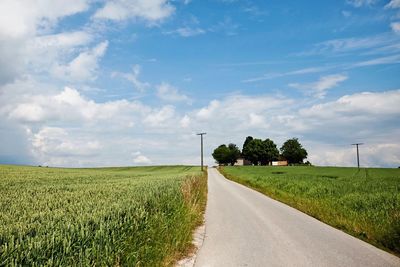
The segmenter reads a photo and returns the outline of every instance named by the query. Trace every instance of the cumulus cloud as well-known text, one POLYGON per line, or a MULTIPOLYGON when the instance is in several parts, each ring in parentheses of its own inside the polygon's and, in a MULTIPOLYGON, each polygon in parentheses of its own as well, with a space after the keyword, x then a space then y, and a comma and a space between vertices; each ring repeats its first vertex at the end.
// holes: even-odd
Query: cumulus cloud
POLYGON ((186 115, 180 120, 180 124, 182 128, 188 128, 190 126, 191 120, 189 116, 187 115, 186 115))
POLYGON ((23 123, 46 123, 61 121, 66 122, 72 122, 77 124, 86 123, 92 124, 101 121, 109 120, 115 116, 120 119, 112 124, 124 125, 127 127, 134 124, 132 114, 135 113, 142 114, 150 111, 150 109, 135 101, 131 102, 124 100, 120 100, 101 103, 96 103, 95 101, 88 99, 83 96, 75 89, 66 86, 62 91, 55 94, 30 95, 23 99, 11 101, 4 104, 3 109, 0 109, 0 114, 2 113, 11 119, 23 123))
MULTIPOLYGON (((400 90, 383 92, 365 92, 344 96, 333 101, 325 102, 308 106, 301 105, 296 107, 295 103, 291 99, 268 96, 231 96, 221 100, 213 100, 205 107, 190 114, 190 127, 195 130, 204 128, 209 134, 208 141, 215 147, 224 142, 233 142, 241 145, 245 136, 250 135, 265 138, 269 137, 276 141, 279 147, 286 139, 296 136, 307 145, 313 163, 318 164, 339 165, 349 160, 340 153, 336 153, 343 146, 348 146, 355 141, 362 141, 372 147, 398 145, 397 136, 400 132, 398 126, 400 122, 400 107, 395 103, 400 103, 400 90), (229 128, 229 137, 225 135, 229 128)), ((381 160, 376 160, 371 151, 364 160, 371 166, 394 166, 394 160, 389 160, 393 155, 381 160)))
POLYGON ((215 112, 219 107, 220 106, 220 102, 217 100, 212 100, 207 107, 204 107, 200 109, 200 110, 196 112, 196 117, 201 120, 205 120, 210 119, 215 112))
POLYGON ((105 53, 108 46, 108 41, 104 41, 91 49, 87 51, 81 53, 69 63, 65 65, 55 65, 52 71, 55 76, 61 79, 72 81, 76 81, 81 82, 83 81, 94 80, 97 78, 96 73, 99 67, 99 61, 105 53))
POLYGON ((283 109, 292 103, 292 100, 279 97, 264 95, 253 96, 239 95, 233 95, 221 100, 212 100, 207 106, 192 112, 191 116, 203 125, 212 125, 213 129, 218 129, 222 132, 225 132, 227 128, 231 131, 236 131, 241 132, 257 128, 264 131, 269 125, 261 122, 267 121, 271 118, 279 114, 281 109, 283 109))
POLYGON ((0 115, 1 122, 0 125, 0 162, 3 164, 36 164, 37 160, 34 155, 33 156, 29 136, 30 138, 29 132, 26 128, 13 121, 2 119, 0 115))
POLYGON ((133 153, 134 159, 133 158, 133 163, 140 165, 147 165, 152 163, 152 161, 147 157, 143 155, 142 154, 139 150, 138 152, 133 153))
POLYGON ((394 32, 396 33, 400 33, 400 22, 394 22, 390 24, 391 28, 393 31, 394 32))
MULTIPOLYGON (((0 85, 8 83, 25 74, 47 74, 55 69, 50 66, 54 65, 60 69, 65 59, 76 54, 78 51, 83 49, 93 41, 93 36, 87 32, 81 31, 62 32, 61 33, 36 36, 24 39, 9 39, 0 42, 0 65, 8 68, 0 68, 0 85)), ((66 79, 71 77, 61 75, 61 70, 59 75, 66 79)), ((80 61, 81 61, 85 54, 82 54, 80 61)), ((63 66, 65 70, 68 66, 63 66)))
POLYGON ((309 108, 303 109, 300 110, 300 115, 309 117, 313 117, 329 119, 351 118, 360 118, 360 116, 367 118, 373 115, 380 115, 382 120, 385 116, 399 114, 400 110, 398 103, 400 103, 400 90, 394 90, 385 92, 377 93, 366 92, 343 96, 335 101, 314 105, 309 108))
POLYGON ((87 10, 89 6, 89 0, 77 0, 72 2, 68 2, 61 0, 33 0, 29 1, 19 0, 4 0, 0 2, 0 41, 4 38, 16 38, 23 37, 27 35, 34 35, 39 31, 48 29, 52 27, 57 23, 59 19, 68 16, 87 10))
POLYGON ((153 127, 163 127, 167 121, 173 118, 175 114, 175 109, 173 106, 169 105, 161 108, 149 114, 143 119, 143 123, 148 126, 153 127))
POLYGON ((36 153, 38 153, 40 158, 48 158, 49 154, 53 158, 65 157, 69 157, 92 156, 97 153, 100 148, 99 142, 90 138, 82 138, 78 140, 71 138, 66 130, 62 128, 56 127, 42 127, 37 133, 33 134, 32 143, 36 153))
POLYGON ((336 75, 330 75, 321 77, 318 81, 311 83, 304 84, 294 83, 290 83, 289 86, 295 88, 303 90, 306 90, 306 93, 312 95, 317 98, 324 98, 328 90, 337 86, 342 82, 348 79, 346 75, 338 74, 334 74, 336 75))
MULTIPOLYGON (((23 84, 17 85, 4 91, 0 103, 0 117, 3 125, 13 123, 27 130, 25 139, 28 143, 25 153, 32 151, 37 163, 55 166, 108 166, 138 164, 197 163, 198 139, 195 133, 201 131, 207 132, 205 151, 206 155, 210 155, 213 149, 222 143, 233 142, 241 146, 245 137, 249 135, 261 138, 271 138, 280 146, 287 138, 298 137, 309 151, 311 161, 315 164, 341 165, 347 162, 350 166, 353 158, 345 156, 352 151, 348 146, 355 141, 365 142, 362 164, 373 166, 393 166, 398 158, 397 152, 400 120, 400 89, 382 92, 366 92, 347 95, 331 101, 321 101, 317 104, 302 103, 291 98, 268 94, 262 95, 249 95, 237 94, 213 100, 203 106, 181 110, 171 105, 152 107, 135 100, 121 100, 98 102, 81 94, 78 90, 68 87, 61 90, 47 90, 33 92, 23 84), (381 157, 375 155, 385 148, 390 152, 381 157)), ((209 158, 209 163, 214 162, 209 158)))
POLYGON ((321 77, 318 81, 311 83, 306 84, 292 83, 288 86, 299 89, 306 90, 308 94, 310 94, 317 98, 324 98, 328 90, 332 88, 337 86, 340 83, 348 79, 349 78, 345 75, 340 74, 336 74, 334 75, 330 75, 321 77))
MULTIPOLYGON (((348 144, 341 146, 334 146, 321 143, 311 143, 309 146, 309 160, 312 162, 317 162, 322 165, 335 166, 342 166, 353 167, 357 165, 356 156, 356 152, 354 148, 348 144)), ((359 147, 361 154, 360 161, 360 165, 364 167, 386 166, 395 167, 399 165, 400 159, 400 144, 393 143, 379 144, 369 143, 359 147)))
POLYGON ((175 10, 174 6, 167 0, 135 0, 131 1, 125 0, 113 0, 111 1, 107 1, 103 7, 97 10, 93 17, 96 19, 105 19, 117 21, 121 21, 129 19, 142 19, 153 23, 159 21, 168 17, 173 14, 175 10))
POLYGON ((72 47, 82 45, 82 42, 88 42, 90 38, 82 33, 74 33, 63 35, 52 35, 51 32, 56 27, 58 22, 63 18, 88 10, 90 0, 77 0, 72 3, 58 0, 54 1, 50 0, 34 0, 30 1, 18 0, 5 0, 0 2, 0 66, 7 66, 7 68, 0 68, 0 85, 9 83, 20 77, 27 72, 27 68, 30 66, 32 71, 47 70, 40 65, 48 65, 58 60, 60 54, 71 52, 66 46, 72 47))
POLYGON ((189 104, 191 103, 191 99, 186 95, 182 93, 180 93, 178 89, 168 83, 164 82, 157 86, 157 97, 161 99, 162 100, 169 102, 185 102, 189 104))
POLYGON ((400 0, 391 0, 386 6, 385 4, 385 8, 389 8, 393 9, 400 8, 400 0))
POLYGON ((26 60, 29 64, 31 72, 49 72, 49 66, 62 61, 74 55, 81 50, 86 48, 93 41, 94 37, 92 34, 84 31, 71 31, 69 32, 65 32, 36 36, 31 38, 26 42, 24 54, 26 60))
POLYGON ((141 68, 140 65, 134 65, 132 68, 132 72, 130 73, 114 72, 112 73, 112 77, 120 77, 130 82, 134 87, 134 88, 140 92, 144 92, 146 89, 150 87, 150 84, 146 82, 143 82, 139 80, 139 76, 141 72, 141 68))
MULTIPOLYGON (((22 84, 9 85, 9 90, 2 92, 4 97, 0 98, 0 117, 3 129, 7 125, 16 124, 26 130, 26 135, 24 140, 28 142, 28 147, 24 155, 20 155, 20 158, 28 158, 29 151, 33 151, 34 161, 44 165, 59 166, 97 166, 128 165, 132 164, 132 159, 126 156, 139 149, 144 153, 151 153, 152 158, 156 155, 161 155, 155 157, 158 163, 166 162, 173 163, 173 157, 163 158, 161 151, 168 151, 169 141, 153 137, 166 134, 165 129, 175 131, 174 126, 178 126, 176 130, 183 129, 179 125, 180 116, 176 114, 174 106, 165 106, 161 108, 153 108, 137 101, 119 100, 104 102, 97 102, 82 95, 78 90, 68 87, 60 91, 47 89, 42 91, 31 92, 22 84), (21 92, 25 92, 22 98, 21 92)), ((7 138, 0 140, 1 148, 7 147, 3 143, 7 138)), ((3 148, 0 157, 4 159, 11 156, 3 155, 3 148)))

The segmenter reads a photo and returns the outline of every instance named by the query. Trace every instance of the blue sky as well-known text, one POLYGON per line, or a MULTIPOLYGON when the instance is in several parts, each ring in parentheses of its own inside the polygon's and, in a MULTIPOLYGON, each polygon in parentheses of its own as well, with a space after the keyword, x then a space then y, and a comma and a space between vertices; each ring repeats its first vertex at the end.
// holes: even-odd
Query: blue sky
POLYGON ((398 167, 400 161, 400 0, 294 1, 258 1, 212 0, 208 1, 126 0, 78 0, 73 2, 42 0, 2 0, 0 7, 0 163, 39 164, 54 166, 107 166, 165 164, 198 164, 199 146, 197 131, 206 131, 205 147, 207 163, 212 164, 211 151, 221 143, 234 142, 241 147, 245 137, 272 138, 280 147, 287 138, 298 137, 309 153, 309 159, 313 164, 351 166, 355 165, 355 152, 350 143, 365 142, 361 149, 361 163, 365 166, 398 167))

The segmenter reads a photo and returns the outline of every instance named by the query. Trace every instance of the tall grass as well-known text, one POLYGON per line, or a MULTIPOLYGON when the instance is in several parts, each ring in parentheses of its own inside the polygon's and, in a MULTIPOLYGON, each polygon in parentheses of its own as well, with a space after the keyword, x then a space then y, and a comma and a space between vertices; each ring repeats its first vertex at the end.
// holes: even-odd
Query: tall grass
POLYGON ((268 167, 244 166, 242 167, 225 167, 220 170, 228 178, 253 188, 263 193, 298 209, 322 221, 395 254, 400 255, 400 169, 385 169, 371 168, 359 170, 356 168, 320 167, 268 167))
POLYGON ((206 174, 201 172, 198 167, 185 167, 181 166, 169 167, 114 168, 92 169, 70 169, 0 166, 0 265, 17 266, 90 266, 94 265, 107 266, 162 266, 171 265, 190 248, 193 228, 201 221, 205 203, 206 174))

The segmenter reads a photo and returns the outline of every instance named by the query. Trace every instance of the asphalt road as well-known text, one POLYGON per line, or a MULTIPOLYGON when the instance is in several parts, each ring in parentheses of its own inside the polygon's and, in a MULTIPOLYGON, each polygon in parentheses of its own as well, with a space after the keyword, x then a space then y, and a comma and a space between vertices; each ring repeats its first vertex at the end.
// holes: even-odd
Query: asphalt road
POLYGON ((339 266, 345 267, 356 266, 377 266, 381 267, 388 266, 400 266, 400 258, 394 256, 325 224, 297 210, 263 195, 255 191, 226 179, 214 168, 208 168, 209 181, 208 202, 206 212, 206 230, 204 242, 198 253, 195 265, 199 267, 214 266, 220 267, 227 266, 339 266))

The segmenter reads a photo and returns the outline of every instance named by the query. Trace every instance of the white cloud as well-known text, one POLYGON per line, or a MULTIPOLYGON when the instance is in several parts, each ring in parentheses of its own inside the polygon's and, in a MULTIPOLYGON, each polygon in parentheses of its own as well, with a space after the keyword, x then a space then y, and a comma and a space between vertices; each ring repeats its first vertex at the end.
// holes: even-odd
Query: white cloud
POLYGON ((201 28, 182 27, 175 30, 165 32, 165 34, 177 34, 183 37, 191 37, 204 34, 207 32, 205 30, 201 28))
POLYGON ((175 114, 175 109, 173 106, 169 105, 161 108, 149 114, 143 119, 143 123, 151 127, 163 127, 167 121, 173 118, 175 114))
POLYGON ((167 83, 164 82, 157 86, 157 97, 165 101, 170 102, 185 102, 189 104, 191 103, 191 99, 187 96, 186 95, 179 92, 178 89, 171 85, 167 83))
POLYGON ((360 118, 359 116, 366 118, 378 115, 382 117, 390 115, 400 114, 400 106, 397 104, 400 103, 400 90, 394 90, 392 91, 377 93, 364 92, 351 95, 346 95, 341 97, 335 101, 312 106, 312 107, 300 110, 300 115, 309 117, 329 119, 335 119, 350 118, 355 119, 360 118))
MULTIPOLYGON (((370 93, 366 92, 341 97, 337 100, 309 106, 302 104, 296 107, 294 100, 269 96, 231 96, 218 101, 214 100, 207 106, 190 114, 190 123, 189 128, 195 130, 203 130, 208 132, 208 144, 214 148, 222 143, 233 142, 241 146, 245 136, 250 135, 263 138, 272 138, 280 146, 285 140, 294 136, 300 137, 301 142, 305 144, 310 153, 313 164, 320 164, 339 165, 348 160, 342 156, 346 154, 336 153, 344 145, 348 145, 356 141, 361 141, 372 146, 383 146, 393 144, 398 144, 400 109, 398 103, 400 103, 400 90, 370 93)), ((386 159, 379 160, 371 153, 365 160, 369 162, 369 166, 393 166, 395 161, 390 159, 393 154, 388 155, 386 159)))
POLYGON ((233 22, 233 20, 229 17, 225 17, 224 20, 221 21, 215 25, 209 28, 208 31, 211 32, 219 33, 221 32, 228 36, 233 36, 238 34, 238 30, 240 27, 240 25, 233 22))
POLYGON ((213 114, 219 108, 220 104, 220 102, 216 100, 212 100, 208 106, 201 109, 196 113, 196 117, 202 120, 205 120, 210 119, 213 114))
POLYGON ((56 165, 68 162, 68 158, 73 157, 87 157, 94 156, 101 148, 100 143, 91 137, 89 138, 80 138, 78 139, 71 137, 65 129, 57 127, 43 127, 36 133, 32 135, 32 144, 35 155, 46 165, 56 165))
POLYGON ((256 128, 263 129, 269 125, 265 123, 261 123, 278 114, 280 109, 292 104, 292 101, 283 98, 265 95, 252 96, 240 95, 233 95, 226 98, 221 101, 217 100, 212 100, 207 106, 193 112, 192 117, 202 124, 206 124, 208 123, 224 132, 228 129, 231 131, 237 130, 239 131, 256 128))
POLYGON ((347 0, 347 3, 353 5, 355 7, 370 6, 376 3, 378 1, 376 0, 347 0))
POLYGON ((141 72, 141 68, 140 65, 134 65, 132 68, 132 73, 128 73, 114 72, 112 73, 112 77, 120 77, 127 80, 133 84, 134 88, 140 92, 144 92, 146 89, 150 87, 150 84, 146 82, 143 82, 139 80, 139 76, 141 72))
POLYGON ((344 10, 341 12, 343 16, 347 18, 351 16, 352 14, 350 11, 344 10))
POLYGON ((400 63, 400 54, 396 54, 394 55, 387 56, 383 57, 380 57, 368 60, 355 63, 350 66, 350 68, 359 67, 363 67, 376 65, 389 64, 395 64, 400 63))
POLYGON ((59 0, 33 0, 29 1, 21 0, 4 0, 0 2, 0 66, 7 66, 7 68, 0 68, 0 85, 12 82, 16 79, 25 76, 38 73, 45 74, 52 70, 48 65, 57 64, 74 54, 82 47, 93 41, 93 36, 87 32, 81 30, 68 32, 60 32, 54 33, 57 29, 58 23, 65 18, 88 10, 92 0, 78 0, 70 2, 59 0))
MULTIPOLYGON (((161 108, 152 108, 137 101, 119 100, 100 103, 83 96, 75 89, 66 87, 61 91, 45 89, 36 91, 26 87, 24 83, 9 85, 7 90, 3 91, 0 100, 0 119, 2 123, 1 129, 11 124, 16 124, 26 129, 29 134, 25 139, 29 143, 26 154, 33 150, 36 164, 56 166, 102 166, 131 165, 133 159, 125 156, 132 153, 132 149, 140 149, 148 158, 147 153, 159 163, 166 162, 171 163, 175 162, 169 157, 163 159, 162 152, 168 150, 168 141, 154 136, 168 136, 169 131, 173 132, 180 129, 179 124, 181 116, 176 114, 173 106, 165 106, 161 108)), ((8 138, 0 140, 1 147, 6 147, 2 143, 8 138)), ((19 156, 21 158, 28 158, 28 154, 19 156)), ((1 150, 0 161, 4 158, 1 150)), ((181 146, 177 143, 175 147, 181 146)))
POLYGON ((152 163, 152 161, 147 157, 143 155, 142 154, 139 150, 138 152, 133 153, 134 157, 133 161, 135 164, 142 165, 147 165, 152 163))
POLYGON ((87 10, 89 6, 88 4, 89 0, 77 0, 72 2, 60 0, 32 0, 28 1, 20 0, 2 0, 0 3, 0 41, 4 38, 19 38, 28 35, 34 35, 39 31, 45 30, 51 28, 57 23, 59 19, 68 16, 87 10))
POLYGON ((318 43, 314 45, 314 48, 309 51, 302 52, 296 54, 300 56, 305 56, 323 54, 339 54, 352 52, 357 51, 370 51, 375 49, 379 49, 393 45, 398 44, 398 36, 394 36, 390 33, 386 33, 377 35, 358 38, 348 38, 334 39, 318 43))
POLYGON ((326 67, 312 67, 308 68, 305 68, 292 71, 284 72, 274 72, 268 73, 258 77, 248 79, 241 81, 247 83, 254 82, 276 78, 288 76, 299 75, 305 74, 316 73, 321 72, 327 69, 326 67))
POLYGON ((44 120, 46 115, 45 112, 41 106, 35 103, 22 103, 24 104, 20 104, 10 113, 10 117, 14 119, 23 121, 28 122, 39 122, 44 120))
POLYGON ((33 95, 27 96, 26 99, 16 99, 4 104, 3 108, 0 113, 6 114, 11 119, 24 123, 38 122, 43 123, 48 123, 60 121, 79 124, 86 123, 92 124, 101 121, 107 121, 113 118, 113 116, 118 116, 119 120, 112 123, 127 127, 132 124, 133 119, 132 114, 139 116, 143 113, 148 113, 151 109, 138 102, 130 102, 126 100, 120 100, 101 103, 97 103, 82 96, 76 89, 65 87, 64 90, 54 95, 33 95))
POLYGON ((94 18, 99 19, 106 19, 118 21, 126 20, 132 18, 144 19, 145 20, 152 23, 159 21, 168 17, 173 14, 175 10, 174 6, 170 4, 169 0, 114 0, 104 3, 106 4, 95 13, 94 18))
POLYGON ((29 39, 17 40, 10 39, 0 42, 0 65, 4 66, 7 65, 7 68, 0 68, 0 84, 4 84, 13 81, 15 78, 27 73, 31 74, 46 73, 46 74, 52 70, 49 66, 53 65, 74 54, 83 47, 89 44, 93 39, 92 35, 83 31, 72 31, 74 32, 69 32, 31 37, 29 39))
POLYGON ((394 22, 390 24, 391 28, 393 31, 394 32, 396 33, 400 33, 400 22, 394 22))
POLYGON ((180 124, 182 128, 188 128, 190 126, 191 120, 189 116, 187 115, 186 115, 180 120, 180 124))
POLYGON ((55 65, 52 71, 55 76, 61 79, 72 81, 88 81, 97 79, 96 73, 99 67, 99 62, 105 53, 108 46, 108 41, 104 41, 91 49, 91 50, 80 53, 79 55, 66 65, 55 65))
MULTIPOLYGON (((310 155, 308 160, 323 165, 353 167, 357 165, 355 149, 349 144, 340 147, 318 143, 311 143, 308 151, 310 155)), ((400 144, 392 143, 379 144, 369 143, 360 146, 360 166, 365 167, 385 166, 398 167, 400 160, 400 144)))
POLYGON ((330 75, 321 77, 317 82, 310 83, 306 84, 293 83, 289 84, 290 87, 294 87, 294 88, 307 90, 315 97, 320 98, 324 98, 327 92, 327 90, 337 86, 340 83, 348 79, 349 78, 345 75, 340 74, 336 74, 334 75, 330 75))
POLYGON ((66 49, 78 46, 85 45, 92 41, 93 36, 88 33, 84 31, 73 31, 71 32, 66 32, 54 34, 38 36, 32 39, 32 46, 39 50, 44 50, 48 52, 48 50, 54 47, 58 49, 66 49))
MULTIPOLYGON (((287 138, 298 137, 309 151, 311 161, 316 164, 340 165, 354 160, 341 151, 354 142, 364 142, 362 162, 371 166, 393 166, 398 158, 398 145, 400 109, 400 90, 358 93, 344 96, 332 101, 322 101, 318 104, 311 105, 305 102, 275 95, 232 95, 211 101, 203 107, 183 110, 177 109, 173 106, 151 107, 137 101, 119 100, 101 103, 84 96, 75 89, 51 90, 40 84, 35 85, 36 91, 23 84, 16 84, 3 91, 0 100, 0 118, 2 122, 1 130, 10 123, 21 125, 27 132, 28 151, 33 151, 37 164, 56 166, 106 166, 131 165, 134 159, 144 164, 147 158, 153 164, 198 163, 198 138, 195 133, 201 131, 208 133, 205 139, 205 154, 210 155, 213 149, 222 143, 233 142, 241 146, 245 137, 249 135, 261 138, 271 138, 280 146, 287 138), (372 152, 381 153, 384 147, 388 149, 388 153, 380 157, 372 152)), ((5 140, 0 140, 2 148, 5 140)))
POLYGON ((385 8, 390 8, 394 9, 396 8, 400 8, 400 0, 391 0, 386 6, 385 4, 385 8))
POLYGON ((263 116, 259 114, 251 113, 248 115, 249 123, 251 126, 260 127, 265 127, 266 125, 264 116, 263 116))

